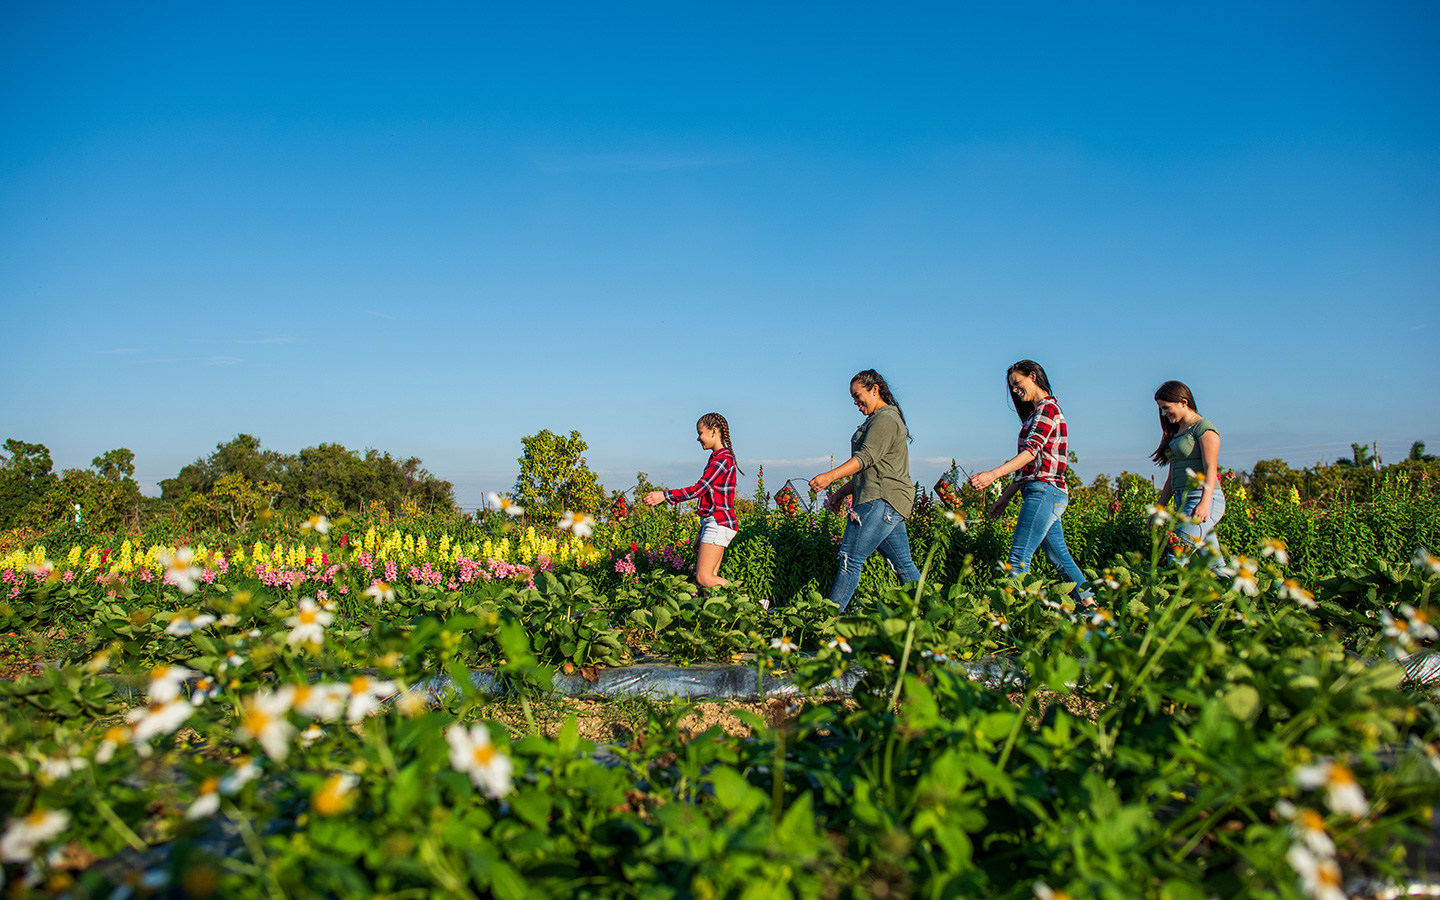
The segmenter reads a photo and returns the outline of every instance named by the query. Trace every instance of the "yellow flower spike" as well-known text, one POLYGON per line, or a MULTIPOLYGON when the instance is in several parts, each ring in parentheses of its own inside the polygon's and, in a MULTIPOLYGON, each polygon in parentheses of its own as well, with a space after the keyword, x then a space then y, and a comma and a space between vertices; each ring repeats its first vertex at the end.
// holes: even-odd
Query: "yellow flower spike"
POLYGON ((73 545, 70 550, 67 556, 67 567, 72 569, 76 567, 81 560, 83 551, 79 545, 73 545))

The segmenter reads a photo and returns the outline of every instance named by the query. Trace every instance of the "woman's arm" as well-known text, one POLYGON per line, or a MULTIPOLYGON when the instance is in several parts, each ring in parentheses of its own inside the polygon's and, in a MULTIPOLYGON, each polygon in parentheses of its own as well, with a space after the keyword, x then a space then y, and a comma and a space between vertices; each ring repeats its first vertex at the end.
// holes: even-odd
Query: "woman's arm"
POLYGON ((1208 521, 1214 492, 1218 481, 1218 452, 1221 442, 1219 434, 1214 431, 1207 431, 1200 436, 1203 463, 1205 467, 1204 483, 1202 497, 1191 516, 1198 522, 1208 521))
MULTIPOLYGON (((810 489, 818 492, 824 489, 830 484, 840 478, 857 474, 863 466, 857 457, 852 457, 841 465, 814 477, 809 482, 810 489)), ((853 484, 846 486, 853 491, 853 484)))
POLYGON ((1024 467, 1036 458, 1035 454, 1029 450, 1023 450, 1014 457, 997 468, 977 473, 970 478, 970 484, 977 489, 984 490, 1000 478, 1012 473, 1024 467))
POLYGON ((1001 494, 999 498, 991 506, 988 511, 989 517, 994 518, 1000 517, 1008 506, 1015 494, 1021 486, 1021 482, 1016 481, 1011 483, 1001 494))

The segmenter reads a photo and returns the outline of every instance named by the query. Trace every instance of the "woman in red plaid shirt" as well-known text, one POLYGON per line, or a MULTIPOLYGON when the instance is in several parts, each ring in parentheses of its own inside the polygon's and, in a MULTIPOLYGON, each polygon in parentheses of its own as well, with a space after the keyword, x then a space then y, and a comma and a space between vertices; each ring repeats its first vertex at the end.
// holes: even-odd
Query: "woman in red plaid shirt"
POLYGON ((1064 476, 1068 465, 1068 435, 1064 416, 1052 395, 1044 368, 1032 360, 1021 360, 1007 369, 1007 381, 1021 424, 1016 455, 1001 466, 971 476, 970 484, 983 491, 1001 477, 1019 471, 988 512, 991 518, 999 518, 1017 491, 1023 496, 1006 571, 1016 575, 1026 573, 1036 549, 1043 548, 1048 559, 1065 580, 1077 584, 1071 596, 1090 606, 1090 592, 1079 592, 1086 579, 1072 558, 1065 543, 1062 516, 1069 499, 1064 476))
POLYGON ((721 414, 712 412, 701 417, 696 424, 697 442, 712 453, 699 482, 686 488, 648 492, 643 501, 652 507, 666 501, 675 504, 698 498, 698 512, 702 520, 697 551, 696 581, 702 589, 726 585, 729 581, 719 577, 718 570, 723 560, 725 549, 737 533, 738 525, 734 510, 737 464, 730 438, 727 421, 721 414))

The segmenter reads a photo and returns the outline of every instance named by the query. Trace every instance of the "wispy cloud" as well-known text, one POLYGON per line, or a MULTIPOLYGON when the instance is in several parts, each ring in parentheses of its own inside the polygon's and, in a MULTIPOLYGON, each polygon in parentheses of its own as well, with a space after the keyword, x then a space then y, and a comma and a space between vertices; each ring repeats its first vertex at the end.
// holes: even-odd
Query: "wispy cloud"
POLYGON ((1426 328, 1428 323, 1421 323, 1411 327, 1410 330, 1417 331, 1426 328))
POLYGON ((276 336, 255 340, 237 340, 233 343, 240 344, 284 344, 297 342, 297 338, 290 336, 276 336))
POLYGON ((374 316, 393 321, 398 321, 395 317, 388 315, 372 311, 369 311, 369 314, 374 316))
POLYGON ((200 362, 206 365, 233 365, 244 361, 240 358, 230 356, 214 356, 201 359, 200 362))
POLYGON ((139 352, 138 348, 117 348, 108 350, 100 351, 102 354, 109 355, 131 354, 139 352))

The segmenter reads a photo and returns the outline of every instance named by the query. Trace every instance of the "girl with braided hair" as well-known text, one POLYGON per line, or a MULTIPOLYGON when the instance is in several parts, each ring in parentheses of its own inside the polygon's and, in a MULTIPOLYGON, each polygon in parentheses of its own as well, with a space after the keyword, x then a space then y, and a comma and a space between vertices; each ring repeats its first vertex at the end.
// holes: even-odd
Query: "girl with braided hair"
POLYGON ((696 581, 702 589, 725 585, 729 582, 718 575, 725 549, 737 534, 738 526, 734 510, 736 475, 740 471, 734 454, 726 419, 720 413, 710 412, 701 417, 696 424, 697 442, 712 453, 699 481, 687 488, 648 492, 643 501, 652 507, 666 501, 675 504, 698 498, 698 512, 702 519, 697 554, 696 581))
POLYGON ((829 597, 844 612, 857 586, 864 561, 878 549, 903 583, 918 581, 921 576, 912 559, 905 522, 913 508, 915 489, 908 470, 908 427, 902 412, 884 378, 874 368, 859 372, 850 382, 851 399, 866 417, 851 438, 852 457, 841 465, 810 480, 809 487, 818 492, 840 478, 853 475, 853 479, 829 496, 825 505, 838 513, 846 497, 853 497, 854 503, 849 515, 838 556, 839 566, 829 597))

